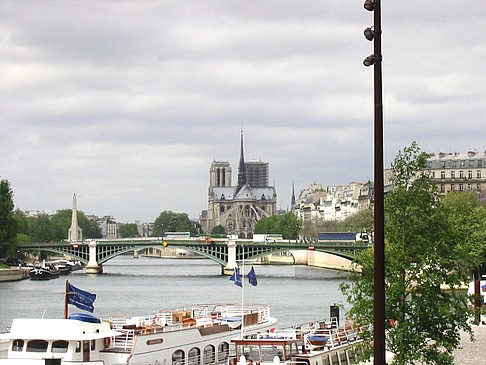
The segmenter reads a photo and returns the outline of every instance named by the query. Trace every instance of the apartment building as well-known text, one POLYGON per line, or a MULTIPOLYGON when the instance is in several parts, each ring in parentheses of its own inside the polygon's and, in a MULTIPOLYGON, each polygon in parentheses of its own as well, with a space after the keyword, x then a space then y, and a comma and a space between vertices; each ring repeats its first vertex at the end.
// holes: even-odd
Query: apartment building
POLYGON ((440 153, 431 157, 427 161, 427 166, 424 170, 429 172, 429 175, 438 186, 441 193, 446 193, 454 191, 463 191, 468 192, 475 191, 482 195, 486 193, 486 150, 481 155, 475 151, 469 151, 465 154, 455 153, 440 153))

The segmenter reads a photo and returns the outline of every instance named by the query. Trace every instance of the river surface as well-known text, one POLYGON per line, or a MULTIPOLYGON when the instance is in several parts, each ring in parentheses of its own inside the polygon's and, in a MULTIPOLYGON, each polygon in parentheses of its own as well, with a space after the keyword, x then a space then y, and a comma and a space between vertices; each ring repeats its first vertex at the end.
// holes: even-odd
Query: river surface
MULTIPOLYGON (((167 259, 143 257, 135 259, 128 255, 116 257, 103 265, 104 273, 99 275, 86 275, 82 270, 49 281, 33 281, 29 279, 16 282, 0 282, 0 332, 6 329, 14 318, 59 318, 63 317, 65 279, 77 287, 97 295, 94 314, 100 317, 116 314, 149 314, 156 310, 194 304, 221 303, 241 303, 241 288, 235 286, 228 276, 220 276, 220 266, 209 259, 167 259)), ((297 265, 254 265, 259 285, 255 287, 250 285, 245 277, 244 298, 245 303, 258 303, 270 305, 272 316, 279 319, 279 327, 283 327, 325 318, 329 318, 330 305, 336 304, 341 305, 340 315, 342 320, 349 307, 339 289, 339 284, 346 279, 346 273, 326 269, 297 265)), ((69 305, 69 313, 81 311, 75 307, 69 305)), ((244 272, 248 272, 250 267, 246 264, 244 272)))

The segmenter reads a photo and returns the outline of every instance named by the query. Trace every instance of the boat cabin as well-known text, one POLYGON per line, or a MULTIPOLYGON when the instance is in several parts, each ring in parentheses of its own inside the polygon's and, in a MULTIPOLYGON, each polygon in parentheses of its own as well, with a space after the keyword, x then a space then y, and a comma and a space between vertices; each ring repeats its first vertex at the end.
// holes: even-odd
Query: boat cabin
POLYGON ((86 362, 98 359, 107 346, 110 338, 121 334, 120 332, 112 330, 108 322, 90 323, 78 320, 50 319, 14 319, 10 332, 0 335, 2 340, 8 340, 8 359, 22 359, 22 364, 61 364, 61 361, 86 362))

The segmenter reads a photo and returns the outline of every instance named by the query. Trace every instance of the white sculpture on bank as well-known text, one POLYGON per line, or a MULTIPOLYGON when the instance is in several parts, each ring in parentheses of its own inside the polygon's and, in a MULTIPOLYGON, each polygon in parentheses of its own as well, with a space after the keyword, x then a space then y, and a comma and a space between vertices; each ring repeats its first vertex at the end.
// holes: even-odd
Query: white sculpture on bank
POLYGON ((68 231, 68 241, 82 241, 82 229, 79 227, 77 217, 77 202, 76 195, 74 192, 73 197, 72 219, 72 221, 71 226, 68 231))

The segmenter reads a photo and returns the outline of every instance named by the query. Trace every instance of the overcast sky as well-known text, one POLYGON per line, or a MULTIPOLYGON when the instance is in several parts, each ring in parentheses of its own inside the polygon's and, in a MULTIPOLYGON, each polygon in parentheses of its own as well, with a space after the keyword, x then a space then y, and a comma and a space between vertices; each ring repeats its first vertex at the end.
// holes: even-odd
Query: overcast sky
MULTIPOLYGON (((363 30, 373 22, 371 13, 364 9, 362 0, 276 0, 42 1, 0 0, 0 177, 11 181, 16 209, 42 209, 49 213, 72 207, 72 193, 78 194, 78 208, 88 214, 113 215, 119 222, 153 221, 163 209, 186 213, 195 218, 206 208, 210 165, 213 159, 230 161, 236 182, 241 125, 245 132, 245 159, 269 162, 271 183, 277 184, 278 208, 288 209, 293 180, 297 192, 315 182, 326 186, 373 179, 373 69, 364 67, 361 61, 372 52, 372 43, 363 38, 363 30)), ((398 150, 415 141, 427 152, 476 150, 482 153, 486 148, 486 1, 418 0, 382 1, 385 162, 388 167, 398 150)))

